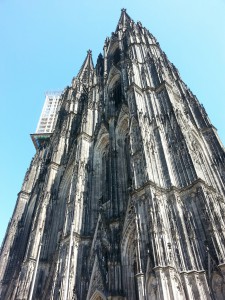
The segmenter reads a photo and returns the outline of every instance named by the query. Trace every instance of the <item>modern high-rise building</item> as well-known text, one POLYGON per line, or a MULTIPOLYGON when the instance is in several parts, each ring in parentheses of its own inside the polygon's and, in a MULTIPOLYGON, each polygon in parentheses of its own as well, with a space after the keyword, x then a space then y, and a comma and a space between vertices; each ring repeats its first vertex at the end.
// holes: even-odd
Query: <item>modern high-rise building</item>
POLYGON ((37 127, 35 134, 31 134, 31 137, 35 147, 37 149, 49 142, 49 139, 53 132, 56 124, 58 115, 58 111, 60 107, 60 97, 62 92, 47 92, 46 95, 44 104, 40 118, 37 127))
POLYGON ((48 92, 47 94, 46 92, 45 102, 43 108, 38 124, 36 131, 36 133, 52 133, 54 129, 55 124, 57 119, 57 112, 59 100, 61 93, 62 92, 48 92))
MULTIPOLYGON (((105 41, 103 54, 99 55, 94 67, 90 50, 78 74, 60 96, 57 122, 51 135, 42 143, 37 136, 36 153, 27 172, 2 246, 0 260, 0 298, 5 300, 24 299, 135 300, 170 300, 225 299, 225 153, 215 128, 211 123, 204 108, 182 80, 176 67, 170 62, 153 35, 140 22, 135 23, 123 9, 115 32, 105 41)), ((41 124, 43 116, 37 130, 46 130, 45 124, 41 124)))

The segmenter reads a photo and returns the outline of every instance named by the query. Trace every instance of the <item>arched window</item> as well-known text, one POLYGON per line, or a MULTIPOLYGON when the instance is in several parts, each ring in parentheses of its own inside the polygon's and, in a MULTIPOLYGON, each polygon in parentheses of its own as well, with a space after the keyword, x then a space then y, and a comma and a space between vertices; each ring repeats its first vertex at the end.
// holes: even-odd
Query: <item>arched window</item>
MULTIPOLYGON (((122 259, 123 275, 123 279, 124 289, 126 292, 126 299, 133 300, 139 299, 138 298, 138 286, 137 279, 136 275, 139 273, 138 268, 137 255, 135 227, 134 226, 134 219, 132 220, 125 238, 123 242, 122 249, 122 259)), ((131 209, 131 220, 132 218, 132 214, 134 218, 134 216, 131 209)))
POLYGON ((115 66, 120 60, 120 58, 121 50, 119 48, 117 48, 113 55, 113 62, 115 66))
POLYGON ((129 188, 132 184, 132 173, 131 166, 130 149, 130 136, 127 134, 125 138, 124 148, 125 158, 126 169, 127 177, 127 185, 129 188))
POLYGON ((122 95, 121 82, 119 81, 117 81, 113 86, 110 91, 109 95, 110 97, 110 102, 111 100, 114 104, 116 109, 117 109, 119 105, 122 101, 122 95))
POLYGON ((90 300, 106 300, 106 298, 100 291, 96 290, 92 296, 90 300))
POLYGON ((110 194, 109 186, 110 182, 110 175, 109 177, 110 172, 109 159, 109 154, 107 150, 103 153, 102 158, 102 203, 104 203, 109 200, 110 194))
POLYGON ((116 66, 120 61, 120 57, 121 51, 119 48, 115 48, 117 49, 112 53, 108 55, 108 65, 107 67, 109 71, 112 66, 116 66))

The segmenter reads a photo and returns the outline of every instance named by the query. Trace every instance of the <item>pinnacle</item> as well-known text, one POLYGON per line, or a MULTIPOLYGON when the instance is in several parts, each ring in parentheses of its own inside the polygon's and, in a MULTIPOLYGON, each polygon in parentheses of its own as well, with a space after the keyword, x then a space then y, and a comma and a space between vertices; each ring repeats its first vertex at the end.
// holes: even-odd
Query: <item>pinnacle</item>
POLYGON ((120 29, 124 29, 127 28, 127 27, 132 20, 128 14, 127 13, 125 8, 122 8, 121 11, 121 13, 119 21, 117 26, 116 31, 120 29))
POLYGON ((92 50, 89 49, 87 52, 88 55, 92 56, 92 50))
POLYGON ((87 54, 85 59, 77 76, 77 77, 81 79, 87 76, 89 77, 90 71, 93 71, 94 67, 92 57, 92 50, 88 49, 90 50, 87 50, 87 54))

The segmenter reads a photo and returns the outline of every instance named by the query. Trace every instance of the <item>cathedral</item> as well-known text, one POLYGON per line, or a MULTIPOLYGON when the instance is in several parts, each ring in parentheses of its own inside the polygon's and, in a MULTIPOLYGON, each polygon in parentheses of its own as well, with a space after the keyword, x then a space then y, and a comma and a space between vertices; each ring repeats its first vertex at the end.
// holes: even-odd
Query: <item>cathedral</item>
POLYGON ((57 100, 56 118, 52 132, 40 132, 32 135, 36 153, 25 176, 0 252, 0 299, 5 300, 158 300, 225 300, 225 152, 216 130, 211 123, 203 106, 182 80, 176 67, 171 63, 155 38, 140 22, 135 23, 123 8, 116 29, 104 42, 103 54, 98 55, 97 64, 93 65, 92 54, 89 50, 77 76, 73 78, 70 86, 66 87, 57 100))

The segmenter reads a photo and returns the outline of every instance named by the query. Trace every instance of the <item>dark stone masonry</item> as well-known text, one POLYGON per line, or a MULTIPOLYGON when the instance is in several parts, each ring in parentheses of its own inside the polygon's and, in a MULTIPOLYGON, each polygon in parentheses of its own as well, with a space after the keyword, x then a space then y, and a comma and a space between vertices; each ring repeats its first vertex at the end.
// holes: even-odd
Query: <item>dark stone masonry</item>
POLYGON ((170 62, 153 35, 140 22, 135 23, 123 8, 115 33, 104 42, 104 53, 100 54, 94 67, 90 50, 78 74, 60 96, 58 107, 57 121, 51 134, 32 137, 36 140, 37 150, 28 170, 1 248, 0 265, 0 299, 7 300, 47 299, 112 300, 134 300, 225 299, 225 158, 224 149, 203 107, 182 80, 176 67, 170 62))

